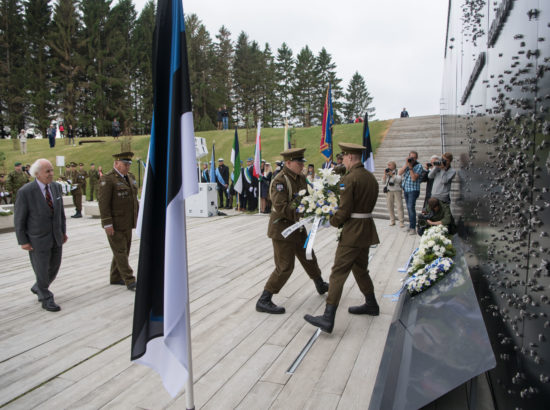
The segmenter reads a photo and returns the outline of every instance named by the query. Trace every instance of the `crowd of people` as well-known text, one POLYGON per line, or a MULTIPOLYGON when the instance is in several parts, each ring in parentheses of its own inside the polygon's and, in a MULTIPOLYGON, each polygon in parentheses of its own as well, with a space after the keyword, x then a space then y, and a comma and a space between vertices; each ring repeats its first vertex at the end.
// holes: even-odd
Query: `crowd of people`
POLYGON ((456 173, 451 165, 454 156, 448 151, 441 156, 433 155, 429 161, 423 165, 418 161, 418 153, 411 150, 402 167, 398 169, 394 161, 388 162, 381 182, 384 186, 383 191, 386 195, 388 212, 390 217, 390 225, 396 225, 395 209, 397 209, 397 219, 401 228, 406 228, 412 236, 417 233, 417 224, 420 235, 427 226, 445 224, 453 234, 456 227, 450 211, 451 195, 450 197, 451 185, 456 173), (426 185, 426 192, 422 212, 417 219, 416 203, 421 191, 421 185, 424 181, 426 185), (409 220, 408 226, 405 226, 403 204, 403 197, 407 208, 409 220))

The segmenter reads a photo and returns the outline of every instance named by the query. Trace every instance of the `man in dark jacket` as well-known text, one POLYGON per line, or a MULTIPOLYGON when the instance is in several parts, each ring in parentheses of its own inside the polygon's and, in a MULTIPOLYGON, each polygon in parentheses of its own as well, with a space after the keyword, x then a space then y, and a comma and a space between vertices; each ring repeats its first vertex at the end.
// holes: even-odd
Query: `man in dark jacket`
POLYGON ((224 163, 224 159, 219 157, 218 163, 218 167, 216 171, 216 177, 217 185, 219 200, 219 209, 225 208, 229 210, 228 205, 229 202, 227 190, 229 185, 229 169, 224 163), (224 197, 225 199, 225 207, 224 204, 224 197))

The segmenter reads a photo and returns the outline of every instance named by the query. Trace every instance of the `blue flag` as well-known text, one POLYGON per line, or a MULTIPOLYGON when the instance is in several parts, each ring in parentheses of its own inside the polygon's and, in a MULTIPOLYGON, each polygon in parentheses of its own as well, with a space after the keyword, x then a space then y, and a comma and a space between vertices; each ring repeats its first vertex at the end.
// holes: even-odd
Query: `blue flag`
POLYGON ((217 181, 216 176, 216 172, 215 153, 215 143, 213 143, 212 149, 210 166, 209 173, 209 182, 214 183, 217 181))
POLYGON ((188 383, 192 388, 191 371, 190 318, 187 267, 186 226, 184 199, 198 192, 193 122, 183 10, 181 0, 158 0, 153 55, 154 109, 147 165, 141 201, 138 229, 141 238, 132 334, 131 359, 154 369, 160 374, 167 391, 174 397, 188 383))

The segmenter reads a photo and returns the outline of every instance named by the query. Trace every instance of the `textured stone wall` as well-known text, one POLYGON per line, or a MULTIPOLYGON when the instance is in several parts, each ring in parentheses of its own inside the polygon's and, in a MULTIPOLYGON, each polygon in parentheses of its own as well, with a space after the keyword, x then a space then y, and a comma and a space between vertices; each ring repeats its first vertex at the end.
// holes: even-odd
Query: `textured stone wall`
POLYGON ((441 104, 443 150, 453 152, 458 173, 452 210, 459 221, 462 236, 469 249, 468 260, 476 285, 476 289, 498 363, 497 368, 489 373, 498 408, 549 409, 550 391, 550 104, 550 0, 499 0, 493 1, 451 0, 445 49, 445 65, 441 104))

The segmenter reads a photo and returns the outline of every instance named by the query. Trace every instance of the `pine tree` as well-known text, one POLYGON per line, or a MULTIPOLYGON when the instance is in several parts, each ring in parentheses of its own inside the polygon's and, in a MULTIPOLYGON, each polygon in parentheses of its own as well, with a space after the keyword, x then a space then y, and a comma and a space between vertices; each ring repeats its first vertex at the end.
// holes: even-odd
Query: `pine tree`
POLYGON ((289 118, 291 114, 291 103, 293 84, 294 69, 295 63, 292 50, 284 42, 277 51, 277 55, 275 65, 276 92, 277 102, 276 111, 283 124, 284 122, 284 118, 289 118))
POLYGON ((318 78, 318 95, 321 96, 317 99, 314 114, 315 121, 316 123, 321 121, 324 106, 326 90, 329 84, 331 85, 332 104, 335 121, 337 123, 341 122, 339 113, 340 113, 342 106, 341 100, 343 88, 340 84, 343 81, 336 76, 336 65, 332 60, 331 56, 323 46, 316 59, 318 78))
POLYGON ((353 76, 347 88, 345 97, 346 101, 344 105, 344 114, 346 119, 352 119, 363 116, 368 110, 369 114, 369 119, 375 118, 375 108, 370 106, 373 100, 368 91, 363 77, 356 71, 353 76))
POLYGON ((261 113, 262 123, 273 128, 275 120, 276 100, 276 77, 275 62, 269 44, 266 42, 262 57, 262 65, 260 68, 262 69, 260 86, 261 113))
POLYGON ((25 50, 25 40, 22 8, 19 0, 0 0, 0 112, 2 116, 0 123, 4 126, 9 126, 11 135, 14 139, 25 124, 25 84, 27 76, 25 69, 25 59, 23 50, 25 50))
POLYGON ((318 83, 319 79, 318 74, 318 70, 315 57, 307 45, 297 55, 292 96, 293 96, 292 102, 293 114, 300 120, 304 127, 308 127, 312 125, 312 119, 313 111, 318 103, 316 99, 321 98, 318 94, 318 83))
POLYGON ((28 96, 28 110, 30 125, 36 126, 44 135, 50 121, 49 116, 52 108, 51 101, 51 58, 47 41, 48 33, 51 26, 51 10, 48 0, 29 0, 25 2, 25 14, 24 21, 26 45, 25 63, 28 74, 26 82, 26 89, 28 96))
POLYGON ((48 41, 52 51, 52 77, 54 92, 53 98, 55 106, 51 115, 54 119, 60 114, 67 125, 72 124, 76 129, 76 105, 81 95, 82 85, 79 80, 84 72, 84 61, 80 53, 78 41, 80 27, 80 23, 74 0, 59 0, 54 9, 53 24, 48 41))
POLYGON ((230 38, 231 34, 225 26, 222 26, 219 30, 216 36, 217 41, 214 45, 215 55, 215 64, 212 75, 214 88, 212 106, 216 108, 215 116, 217 117, 217 109, 224 105, 228 105, 228 110, 231 110, 231 105, 230 100, 231 96, 232 80, 231 69, 233 62, 233 46, 230 38))

